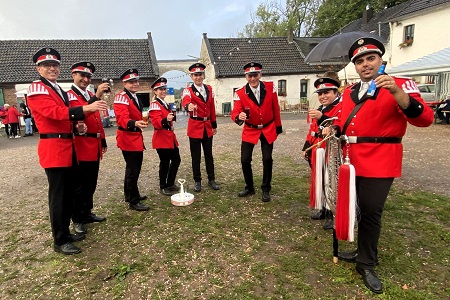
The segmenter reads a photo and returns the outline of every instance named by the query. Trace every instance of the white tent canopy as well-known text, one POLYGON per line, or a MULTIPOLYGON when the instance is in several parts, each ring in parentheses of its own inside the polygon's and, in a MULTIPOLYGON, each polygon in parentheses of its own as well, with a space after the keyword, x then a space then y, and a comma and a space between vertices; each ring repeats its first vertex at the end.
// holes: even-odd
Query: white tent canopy
POLYGON ((437 52, 430 54, 409 62, 405 63, 390 69, 388 73, 391 75, 397 75, 412 76, 419 75, 423 76, 430 75, 437 75, 446 72, 450 72, 450 47, 441 50, 437 52))

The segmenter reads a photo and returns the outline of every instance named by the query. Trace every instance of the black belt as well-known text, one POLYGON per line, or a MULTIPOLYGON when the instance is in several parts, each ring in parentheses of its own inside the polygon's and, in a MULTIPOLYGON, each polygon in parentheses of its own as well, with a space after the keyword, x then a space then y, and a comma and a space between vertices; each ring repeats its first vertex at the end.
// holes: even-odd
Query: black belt
POLYGON ((73 134, 71 133, 54 133, 50 134, 40 134, 40 138, 43 139, 55 138, 66 139, 71 139, 73 138, 73 134))
POLYGON ((190 116, 190 118, 195 120, 202 121, 207 121, 211 118, 207 117, 202 117, 204 118, 200 117, 194 117, 190 116))
POLYGON ((387 143, 392 144, 401 143, 402 139, 401 137, 366 137, 352 136, 348 136, 348 143, 387 143))
POLYGON ((272 119, 271 121, 265 124, 255 125, 251 124, 247 122, 245 122, 246 125, 252 128, 259 129, 265 128, 266 127, 271 124, 274 120, 272 119))
POLYGON ((86 137, 96 138, 100 138, 101 136, 101 134, 99 133, 84 133, 86 134, 75 133, 75 136, 86 137))
MULTIPOLYGON (((130 130, 119 126, 116 128, 121 131, 132 132, 141 132, 141 130, 136 130, 138 131, 134 130, 130 130)), ((136 127, 134 128, 138 128, 140 127, 136 127)))

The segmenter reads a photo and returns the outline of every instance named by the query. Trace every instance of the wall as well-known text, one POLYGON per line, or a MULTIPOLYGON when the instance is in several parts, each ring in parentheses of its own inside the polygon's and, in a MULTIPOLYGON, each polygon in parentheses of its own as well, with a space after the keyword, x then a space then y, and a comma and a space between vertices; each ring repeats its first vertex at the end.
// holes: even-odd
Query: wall
POLYGON ((426 15, 422 15, 408 18, 391 24, 391 53, 390 62, 393 66, 397 66, 406 62, 416 59, 443 49, 450 46, 450 26, 448 26, 450 11, 450 5, 442 5, 431 11, 426 12, 426 15), (404 48, 399 48, 399 44, 403 42, 405 26, 414 24, 414 40, 412 45, 404 48))

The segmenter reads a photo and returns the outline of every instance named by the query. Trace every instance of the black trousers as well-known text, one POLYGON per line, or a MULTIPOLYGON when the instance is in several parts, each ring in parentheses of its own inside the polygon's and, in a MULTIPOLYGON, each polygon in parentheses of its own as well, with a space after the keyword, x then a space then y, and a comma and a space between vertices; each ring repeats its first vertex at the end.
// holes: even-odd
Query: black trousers
POLYGON ((10 135, 10 128, 9 124, 4 124, 5 128, 4 126, 5 130, 6 133, 8 138, 10 135))
POLYGON ((143 159, 143 151, 122 151, 123 156, 125 160, 126 164, 124 183, 124 187, 125 201, 130 203, 135 204, 139 203, 139 199, 140 195, 138 187, 138 181, 142 165, 143 159))
MULTIPOLYGON (((262 191, 267 191, 268 193, 271 189, 271 185, 273 164, 272 154, 273 150, 273 143, 271 144, 268 143, 264 135, 261 132, 260 138, 262 155, 263 167, 263 178, 261 187, 262 191)), ((245 142, 243 141, 241 145, 241 161, 244 178, 246 185, 246 189, 253 191, 254 189, 252 166, 251 166, 253 150, 255 145, 251 143, 245 142)))
POLYGON ((356 177, 356 188, 358 205, 360 210, 360 219, 358 223, 358 247, 357 266, 366 269, 374 269, 377 260, 378 250, 378 244, 381 228, 381 219, 384 206, 386 200, 391 186, 393 182, 394 178, 375 178, 359 177, 356 177))
POLYGON ((78 169, 75 152, 74 151, 72 162, 72 167, 48 168, 45 169, 49 185, 49 190, 48 194, 49 200, 49 206, 50 220, 52 229, 52 233, 55 245, 62 245, 70 241, 68 238, 70 234, 69 225, 73 210, 75 183, 75 179, 78 175, 78 169))
POLYGON ((173 149, 156 149, 159 157, 160 158, 159 171, 160 188, 162 189, 174 185, 179 166, 181 162, 181 158, 179 152, 179 148, 175 146, 173 149))
POLYGON ((19 123, 11 123, 9 124, 11 128, 10 135, 14 137, 18 135, 17 133, 18 129, 19 123))
POLYGON ((100 161, 79 161, 79 174, 77 184, 75 188, 74 201, 74 211, 72 217, 72 221, 75 223, 82 223, 91 212, 93 208, 93 199, 97 184, 100 161))
POLYGON ((200 166, 201 162, 201 149, 203 146, 203 153, 204 153, 206 169, 208 177, 208 180, 215 180, 214 167, 214 161, 212 151, 213 139, 212 135, 209 139, 205 127, 203 137, 202 139, 194 138, 189 138, 192 163, 193 177, 194 181, 202 181, 200 166))

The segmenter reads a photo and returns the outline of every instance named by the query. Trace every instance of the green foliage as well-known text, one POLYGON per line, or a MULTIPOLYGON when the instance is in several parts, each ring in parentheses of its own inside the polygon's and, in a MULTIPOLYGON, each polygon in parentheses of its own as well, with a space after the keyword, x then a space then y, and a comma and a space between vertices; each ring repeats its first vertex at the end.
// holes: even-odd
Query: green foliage
POLYGON ((277 1, 271 1, 259 5, 256 11, 252 16, 252 22, 246 25, 242 31, 238 33, 238 37, 263 37, 286 36, 291 29, 295 37, 306 36, 311 33, 313 22, 314 24, 315 14, 322 0, 286 0, 284 4, 277 1))
POLYGON ((310 36, 328 36, 334 33, 351 22, 362 17, 363 12, 367 6, 372 7, 375 12, 403 3, 408 0, 291 0, 279 1, 271 0, 259 5, 255 13, 252 14, 252 20, 250 24, 245 25, 244 29, 238 33, 238 37, 264 37, 287 36, 290 29, 295 37, 310 36))
POLYGON ((333 34, 351 22, 362 17, 364 11, 368 5, 373 8, 375 13, 387 7, 392 7, 408 0, 324 0, 317 13, 317 18, 314 24, 315 28, 312 34, 314 36, 328 36, 333 34))
POLYGON ((126 277, 131 271, 131 266, 123 264, 117 264, 119 265, 115 265, 112 269, 114 277, 119 281, 119 282, 124 280, 126 277))

